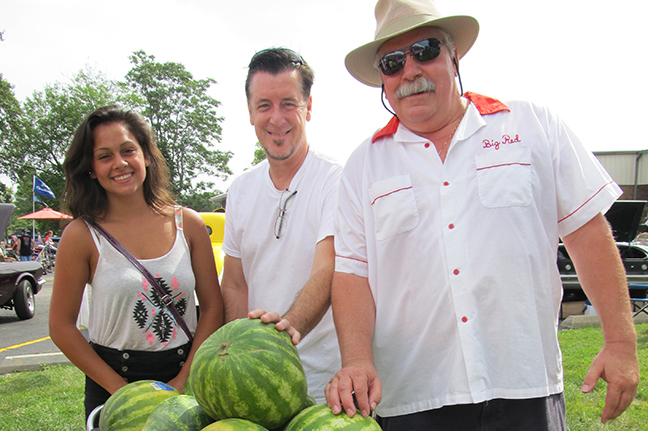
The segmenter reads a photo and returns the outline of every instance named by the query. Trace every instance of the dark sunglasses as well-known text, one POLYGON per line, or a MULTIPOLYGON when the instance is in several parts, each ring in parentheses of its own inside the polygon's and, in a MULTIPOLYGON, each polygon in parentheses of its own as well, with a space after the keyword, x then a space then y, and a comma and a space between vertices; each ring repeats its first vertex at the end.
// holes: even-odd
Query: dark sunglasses
POLYGON ((418 62, 422 63, 430 61, 439 56, 442 42, 435 38, 428 38, 411 45, 408 50, 403 51, 399 50, 387 54, 379 60, 378 65, 383 74, 388 76, 400 72, 404 67, 406 60, 406 54, 409 53, 418 62))

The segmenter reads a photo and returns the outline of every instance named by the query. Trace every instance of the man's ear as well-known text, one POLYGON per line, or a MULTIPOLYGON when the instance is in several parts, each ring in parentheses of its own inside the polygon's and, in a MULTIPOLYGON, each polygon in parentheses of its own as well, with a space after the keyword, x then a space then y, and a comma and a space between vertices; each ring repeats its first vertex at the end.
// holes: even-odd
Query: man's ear
POLYGON ((455 76, 458 76, 459 70, 458 72, 459 67, 458 64, 459 60, 457 48, 455 46, 454 49, 453 63, 455 67, 455 76))
POLYGON ((250 121, 250 124, 254 126, 254 121, 252 113, 252 110, 248 103, 248 109, 250 121))
POLYGON ((312 96, 310 96, 307 105, 307 109, 306 120, 309 121, 310 121, 311 117, 312 103, 312 96))

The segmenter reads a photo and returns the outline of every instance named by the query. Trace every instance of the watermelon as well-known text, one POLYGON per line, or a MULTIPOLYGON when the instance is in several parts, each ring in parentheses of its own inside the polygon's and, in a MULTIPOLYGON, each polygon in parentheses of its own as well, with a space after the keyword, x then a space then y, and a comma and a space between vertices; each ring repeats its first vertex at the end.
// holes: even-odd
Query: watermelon
POLYGON ((313 395, 309 392, 308 391, 306 403, 303 408, 306 408, 317 404, 315 399, 313 395))
POLYGON ((187 380, 183 389, 183 394, 188 395, 194 396, 193 391, 190 385, 189 380, 187 380))
MULTIPOLYGON (((304 409, 311 406, 316 405, 316 401, 313 395, 309 392, 308 391, 306 403, 305 402, 304 409)), ((269 431, 285 431, 286 428, 288 424, 288 422, 286 422, 286 423, 279 427, 271 430, 269 431)))
POLYGON ((307 405, 308 392, 305 374, 296 347, 292 344, 290 336, 285 332, 276 330, 273 323, 267 324, 258 319, 249 319, 245 318, 230 322, 220 328, 205 340, 195 354, 190 370, 189 382, 196 398, 201 407, 214 419, 241 418, 257 423, 268 429, 276 428, 284 424, 307 405))
POLYGON ((164 400, 151 412, 142 430, 143 431, 198 431, 215 421, 198 405, 194 397, 189 395, 179 395, 164 400))
POLYGON ((150 413, 163 401, 168 398, 176 396, 180 394, 172 387, 164 383, 151 380, 143 380, 130 383, 116 391, 106 402, 101 412, 99 424, 100 431, 140 431, 145 424, 150 413))
POLYGON ((358 431, 381 431, 381 428, 375 420, 370 417, 364 418, 359 413, 350 418, 344 411, 338 415, 333 414, 327 404, 320 404, 306 408, 303 410, 290 421, 284 431, 335 430, 358 431))
POLYGON ((228 418, 215 422, 205 428, 201 431, 269 431, 262 426, 250 421, 244 419, 236 418, 228 418))

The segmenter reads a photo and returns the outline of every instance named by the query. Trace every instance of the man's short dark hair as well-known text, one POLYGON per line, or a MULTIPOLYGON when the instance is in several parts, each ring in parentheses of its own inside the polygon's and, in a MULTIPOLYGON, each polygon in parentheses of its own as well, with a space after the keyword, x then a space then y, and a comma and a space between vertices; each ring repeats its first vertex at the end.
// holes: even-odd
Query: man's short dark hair
POLYGON ((251 81, 254 74, 258 72, 265 72, 274 75, 292 70, 298 70, 301 78, 301 89, 305 99, 309 98, 314 79, 314 74, 312 70, 301 56, 290 49, 284 48, 270 48, 257 52, 252 58, 248 67, 248 73, 245 85, 246 97, 249 102, 251 95, 251 81))

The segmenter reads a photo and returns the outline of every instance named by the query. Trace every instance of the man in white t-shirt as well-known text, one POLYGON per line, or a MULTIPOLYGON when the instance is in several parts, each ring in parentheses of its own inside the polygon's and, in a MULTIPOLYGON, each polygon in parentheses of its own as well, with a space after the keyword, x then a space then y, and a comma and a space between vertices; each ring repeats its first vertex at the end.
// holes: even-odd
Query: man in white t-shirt
POLYGON ((304 127, 311 117, 313 72, 301 56, 288 49, 272 48, 257 53, 250 62, 246 86, 246 92, 251 123, 268 158, 234 180, 228 192, 227 211, 223 249, 226 254, 221 285, 227 321, 247 317, 260 318, 264 321, 276 323, 277 329, 286 331, 297 346, 307 376, 309 390, 319 403, 324 402, 324 387, 340 366, 339 351, 330 308, 330 287, 334 268, 333 223, 341 166, 309 150, 304 127))
POLYGON ((343 365, 325 391, 331 411, 355 414, 353 395, 363 417, 373 409, 383 430, 566 430, 563 376, 557 330, 562 290, 556 259, 560 237, 574 261, 582 287, 599 313, 605 342, 585 378, 581 391, 590 393, 600 378, 608 382, 602 422, 618 417, 631 403, 639 381, 636 341, 623 265, 603 213, 620 194, 620 189, 560 118, 546 108, 522 101, 505 102, 461 90, 459 61, 470 48, 478 35, 478 22, 470 16, 441 17, 430 0, 381 0, 376 4, 376 39, 346 55, 346 67, 358 81, 382 89, 395 114, 389 124, 359 146, 350 157, 341 176, 335 235, 336 265, 332 288, 332 303, 343 365))

